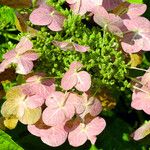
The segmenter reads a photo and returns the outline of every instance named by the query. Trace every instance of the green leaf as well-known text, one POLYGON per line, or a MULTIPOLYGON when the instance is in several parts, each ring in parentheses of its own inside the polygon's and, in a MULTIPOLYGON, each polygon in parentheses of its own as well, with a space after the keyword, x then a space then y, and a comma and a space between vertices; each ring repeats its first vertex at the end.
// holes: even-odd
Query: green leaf
POLYGON ((125 0, 130 3, 135 3, 142 4, 143 2, 143 0, 125 0))
POLYGON ((0 149, 5 150, 23 150, 23 148, 22 148, 13 141, 9 135, 4 132, 5 131, 0 130, 0 149))
POLYGON ((92 145, 89 150, 98 150, 95 145, 92 145))

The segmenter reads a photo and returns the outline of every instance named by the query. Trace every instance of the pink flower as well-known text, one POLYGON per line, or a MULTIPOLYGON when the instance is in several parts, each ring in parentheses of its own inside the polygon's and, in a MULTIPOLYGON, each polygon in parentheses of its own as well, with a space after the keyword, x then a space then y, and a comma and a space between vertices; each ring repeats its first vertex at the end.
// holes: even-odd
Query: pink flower
POLYGON ((32 23, 36 25, 47 25, 50 30, 55 31, 61 31, 63 27, 63 23, 65 19, 65 17, 58 12, 52 7, 42 3, 42 5, 40 5, 40 7, 36 9, 30 14, 29 19, 31 22, 32 23))
POLYGON ((59 47, 61 49, 65 51, 68 50, 74 50, 80 52, 85 52, 89 50, 91 48, 88 46, 84 46, 71 42, 65 42, 53 41, 53 43, 54 45, 59 47))
POLYGON ((122 37, 123 33, 122 34, 123 23, 122 19, 120 17, 113 14, 107 12, 104 7, 100 6, 98 7, 93 11, 94 15, 94 18, 93 18, 95 22, 96 23, 102 27, 106 29, 110 32, 118 36, 122 37))
POLYGON ((53 147, 56 147, 61 145, 66 141, 68 133, 65 131, 63 125, 59 124, 61 125, 51 127, 44 124, 42 120, 41 119, 34 125, 28 125, 28 131, 32 134, 41 138, 42 141, 46 144, 53 147))
POLYGON ((133 139, 137 141, 138 140, 142 139, 146 136, 150 134, 150 121, 149 121, 145 123, 135 131, 134 132, 131 136, 133 137, 133 139))
POLYGON ((30 77, 27 79, 25 84, 24 85, 24 90, 28 90, 26 91, 29 92, 33 95, 38 95, 44 99, 46 99, 49 94, 55 91, 55 89, 54 80, 52 79, 46 79, 45 80, 44 75, 40 74, 35 74, 37 75, 34 75, 30 77))
POLYGON ((38 55, 34 52, 33 52, 32 48, 33 46, 32 42, 28 39, 29 38, 23 37, 14 49, 10 51, 3 55, 4 59, 0 65, 0 72, 2 72, 7 68, 8 68, 10 64, 15 64, 17 66, 16 71, 16 73, 22 74, 26 74, 30 73, 33 67, 33 62, 31 62, 38 59, 38 55))
POLYGON ((65 93, 65 94, 61 92, 56 91, 56 92, 53 93, 49 95, 50 96, 46 99, 46 103, 44 103, 48 106, 47 107, 43 112, 42 118, 44 123, 47 125, 51 126, 55 126, 63 123, 67 120, 71 119, 74 116, 75 112, 75 108, 72 103, 72 99, 70 97, 70 93, 65 93))
POLYGON ((102 108, 100 101, 95 97, 90 97, 85 93, 83 93, 81 97, 81 101, 84 108, 84 111, 80 114, 78 115, 82 118, 84 118, 88 113, 92 116, 94 116, 92 117, 96 116, 101 112, 102 108))
POLYGON ((146 87, 142 87, 141 90, 143 90, 143 92, 141 91, 134 90, 132 96, 132 98, 131 107, 135 108, 137 110, 142 110, 146 113, 150 115, 150 93, 149 89, 145 88, 146 87))
POLYGON ((69 133, 68 138, 69 144, 75 147, 81 146, 82 145, 88 140, 90 140, 93 145, 96 141, 96 136, 100 134, 104 129, 106 125, 106 123, 104 119, 99 117, 97 117, 91 120, 87 123, 80 123, 75 129, 70 132, 69 133))
POLYGON ((80 71, 80 70, 82 66, 83 65, 79 62, 72 62, 69 69, 64 75, 61 81, 61 86, 64 90, 68 90, 74 87, 78 90, 81 91, 88 91, 91 85, 91 79, 90 74, 85 71, 80 71))
POLYGON ((139 17, 135 18, 130 19, 132 20, 125 19, 124 22, 125 25, 130 32, 125 35, 121 43, 123 50, 128 53, 132 53, 137 52, 141 50, 148 51, 150 50, 150 21, 143 17, 139 17))

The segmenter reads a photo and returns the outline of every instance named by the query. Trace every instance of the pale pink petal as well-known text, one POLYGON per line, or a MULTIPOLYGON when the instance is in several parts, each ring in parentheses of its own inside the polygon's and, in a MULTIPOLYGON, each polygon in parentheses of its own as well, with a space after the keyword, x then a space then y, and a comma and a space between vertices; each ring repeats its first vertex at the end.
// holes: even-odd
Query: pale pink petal
POLYGON ((84 124, 81 123, 77 128, 69 133, 68 138, 69 144, 75 147, 77 147, 83 145, 87 140, 88 139, 85 131, 84 130, 84 126, 83 128, 84 124))
POLYGON ((143 45, 143 38, 142 40, 141 36, 134 36, 136 35, 132 33, 129 33, 125 34, 124 38, 122 40, 121 45, 123 49, 126 53, 135 53, 140 51, 141 49, 142 51, 143 45))
POLYGON ((66 0, 67 3, 72 4, 76 3, 78 0, 66 0))
POLYGON ((9 60, 3 60, 1 64, 0 65, 0 74, 2 72, 9 67, 9 66, 12 62, 11 59, 9 60))
POLYGON ((27 107, 31 108, 31 109, 39 107, 43 105, 44 101, 44 99, 38 95, 35 95, 31 96, 26 99, 26 103, 27 107))
POLYGON ((41 133, 43 132, 47 132, 47 129, 40 129, 38 128, 34 125, 28 125, 27 128, 30 133, 36 136, 41 137, 41 133))
POLYGON ((68 98, 68 102, 69 100, 70 102, 75 108, 75 112, 78 114, 84 113, 83 112, 85 109, 83 105, 83 102, 81 96, 75 93, 70 93, 68 98))
POLYGON ((150 121, 145 123, 143 125, 135 131, 134 132, 132 136, 133 136, 133 139, 137 141, 138 140, 142 139, 146 136, 150 134, 150 121))
POLYGON ((70 66, 70 70, 78 71, 84 66, 79 62, 75 61, 71 63, 70 66))
POLYGON ((109 16, 108 12, 102 7, 99 7, 95 9, 93 13, 94 13, 94 17, 93 18, 95 23, 96 23, 102 27, 103 27, 108 24, 109 16))
POLYGON ((52 17, 52 21, 48 26, 49 29, 53 31, 61 31, 63 27, 63 22, 64 24, 65 17, 59 14, 54 14, 52 17))
POLYGON ((27 52, 23 54, 24 59, 27 59, 33 61, 38 59, 39 57, 37 53, 33 52, 27 52))
POLYGON ((102 107, 100 102, 97 98, 93 97, 90 97, 88 101, 91 101, 91 99, 95 99, 92 101, 94 101, 92 105, 91 106, 89 113, 93 116, 95 116, 100 115, 98 114, 102 111, 102 107))
POLYGON ((85 52, 89 50, 91 48, 89 46, 85 46, 79 45, 74 43, 73 45, 74 45, 76 51, 81 52, 85 52))
POLYGON ((48 145, 54 147, 60 146, 61 145, 66 141, 68 133, 64 130, 62 126, 54 126, 56 127, 52 127, 46 131, 46 132, 42 137, 41 135, 41 140, 48 145))
POLYGON ((45 103, 48 107, 53 109, 58 108, 58 104, 62 102, 62 104, 65 100, 65 96, 64 93, 56 91, 54 92, 49 94, 47 98, 45 103))
POLYGON ((32 23, 36 25, 47 25, 51 23, 52 21, 52 17, 50 15, 51 11, 45 8, 40 7, 36 9, 30 14, 29 19, 31 22, 32 23))
POLYGON ((82 92, 87 91, 88 91, 91 86, 91 78, 90 74, 85 71, 82 71, 78 73, 77 76, 77 84, 75 86, 76 89, 80 91, 84 91, 82 92))
POLYGON ((4 59, 11 59, 16 56, 16 53, 14 49, 9 51, 3 55, 4 59))
POLYGON ((127 14, 130 18, 134 18, 139 16, 143 14, 145 13, 143 12, 145 12, 147 8, 146 4, 130 4, 128 10, 127 14))
POLYGON ((33 62, 29 60, 27 60, 23 58, 22 58, 18 60, 17 63, 16 73, 21 74, 26 74, 30 73, 33 67, 33 62))
POLYGON ((59 125, 63 123, 65 123, 63 122, 67 119, 66 118, 63 108, 57 108, 51 109, 48 107, 43 111, 42 118, 44 123, 49 126, 54 126, 59 125))
POLYGON ((56 46, 57 46, 61 49, 65 51, 68 50, 73 50, 74 48, 72 43, 71 42, 67 42, 63 41, 65 42, 56 41, 51 42, 56 46))
POLYGON ((77 81, 77 76, 75 72, 73 71, 75 70, 68 70, 64 75, 61 81, 61 87, 65 90, 70 90, 71 89, 76 85, 77 81))
POLYGON ((150 115, 150 94, 149 93, 139 92, 136 93, 135 91, 132 96, 132 98, 131 107, 132 107, 138 110, 142 110, 146 113, 150 115))
POLYGON ((17 45, 15 49, 14 49, 17 53, 18 54, 22 54, 29 50, 31 50, 33 46, 32 42, 26 37, 22 37, 20 41, 17 45))
POLYGON ((98 135, 103 131, 106 126, 106 123, 104 119, 99 117, 95 117, 97 118, 94 118, 91 122, 87 124, 87 127, 86 125, 88 139, 91 139, 89 138, 97 135, 98 135))

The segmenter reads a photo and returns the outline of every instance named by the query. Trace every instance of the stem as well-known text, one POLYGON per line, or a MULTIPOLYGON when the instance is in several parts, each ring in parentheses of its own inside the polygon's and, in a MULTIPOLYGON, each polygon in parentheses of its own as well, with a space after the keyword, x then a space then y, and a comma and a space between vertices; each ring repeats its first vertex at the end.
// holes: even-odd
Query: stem
POLYGON ((142 89, 135 86, 132 87, 137 90, 138 90, 147 94, 150 94, 150 93, 142 89))
POLYGON ((135 67, 131 67, 128 69, 133 69, 143 71, 150 73, 150 71, 149 71, 145 69, 135 67))

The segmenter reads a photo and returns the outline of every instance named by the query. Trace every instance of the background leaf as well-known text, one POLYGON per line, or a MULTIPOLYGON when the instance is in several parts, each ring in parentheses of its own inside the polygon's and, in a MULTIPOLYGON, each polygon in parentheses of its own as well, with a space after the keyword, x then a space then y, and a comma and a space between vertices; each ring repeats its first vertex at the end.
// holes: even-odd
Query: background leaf
POLYGON ((4 132, 5 131, 0 130, 0 149, 3 150, 23 150, 23 148, 22 148, 13 141, 9 135, 4 132))

